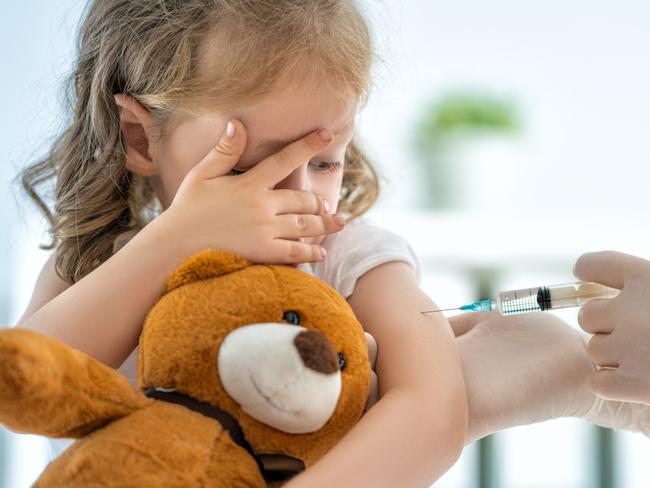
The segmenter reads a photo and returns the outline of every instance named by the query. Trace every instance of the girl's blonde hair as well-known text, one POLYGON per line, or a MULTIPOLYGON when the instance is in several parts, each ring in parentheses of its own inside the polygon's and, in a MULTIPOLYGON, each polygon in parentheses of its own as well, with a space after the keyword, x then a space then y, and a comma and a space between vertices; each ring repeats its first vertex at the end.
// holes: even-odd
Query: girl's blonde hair
MULTIPOLYGON (((298 72, 332 83, 344 95, 352 95, 365 104, 370 86, 370 70, 373 54, 369 29, 353 0, 95 0, 89 5, 80 29, 76 67, 68 82, 68 103, 72 112, 70 121, 45 158, 26 168, 20 175, 23 188, 44 213, 50 224, 51 244, 40 246, 45 249, 57 247, 56 268, 59 275, 69 283, 75 283, 111 256, 114 238, 127 230, 142 228, 149 219, 147 210, 157 201, 148 179, 132 174, 126 167, 119 117, 113 95, 123 93, 134 98, 150 111, 161 128, 173 112, 197 114, 208 109, 228 110, 263 96, 298 72), (49 208, 37 187, 54 181, 54 209, 49 208)), ((354 139, 347 149, 339 208, 355 216, 363 214, 378 199, 377 173, 354 139)))

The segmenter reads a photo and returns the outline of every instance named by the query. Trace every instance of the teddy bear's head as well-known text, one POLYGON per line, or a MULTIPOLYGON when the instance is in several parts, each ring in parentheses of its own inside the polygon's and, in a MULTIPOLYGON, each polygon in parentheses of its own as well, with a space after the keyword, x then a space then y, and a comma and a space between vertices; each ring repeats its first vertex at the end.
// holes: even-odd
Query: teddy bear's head
POLYGON ((285 454, 310 465, 335 444, 361 418, 371 380, 365 336, 359 323, 345 300, 325 283, 295 268, 276 265, 253 265, 234 254, 209 250, 191 257, 178 268, 168 281, 163 295, 147 315, 141 336, 138 363, 138 380, 142 388, 176 392, 220 408, 236 419, 253 451, 259 454, 285 454))

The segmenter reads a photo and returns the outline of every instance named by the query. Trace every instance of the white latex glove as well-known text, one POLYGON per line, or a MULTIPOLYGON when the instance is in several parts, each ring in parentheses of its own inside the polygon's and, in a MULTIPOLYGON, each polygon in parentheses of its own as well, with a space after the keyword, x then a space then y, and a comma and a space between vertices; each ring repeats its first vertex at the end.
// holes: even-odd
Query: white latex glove
POLYGON ((603 400, 594 395, 587 382, 594 369, 586 354, 586 342, 580 333, 555 316, 547 313, 518 315, 507 317, 493 312, 464 314, 450 318, 460 352, 468 399, 469 412, 468 443, 502 429, 539 422, 560 417, 579 417, 602 426, 641 431, 650 436, 650 407, 603 400))
POLYGON ((636 402, 650 404, 650 262, 640 258, 612 251, 586 253, 577 260, 574 270, 575 275, 581 280, 597 282, 621 290, 620 295, 610 299, 594 299, 582 307, 579 313, 578 320, 582 328, 593 335, 587 348, 589 358, 599 368, 590 375, 590 384, 595 394, 606 399, 636 402))

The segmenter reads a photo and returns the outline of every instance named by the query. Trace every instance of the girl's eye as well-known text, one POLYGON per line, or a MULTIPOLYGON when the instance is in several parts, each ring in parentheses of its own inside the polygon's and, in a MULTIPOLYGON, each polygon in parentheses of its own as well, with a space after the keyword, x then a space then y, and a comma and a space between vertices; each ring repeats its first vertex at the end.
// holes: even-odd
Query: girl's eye
MULTIPOLYGON (((342 163, 338 161, 333 162, 321 161, 311 161, 309 164, 315 171, 325 173, 334 172, 340 170, 342 167, 342 163)), ((239 175, 245 173, 246 171, 233 168, 226 175, 239 175)))
POLYGON ((342 167, 342 163, 338 161, 333 162, 321 161, 313 161, 309 163, 311 167, 315 169, 315 171, 327 173, 328 172, 334 172, 340 170, 342 167))

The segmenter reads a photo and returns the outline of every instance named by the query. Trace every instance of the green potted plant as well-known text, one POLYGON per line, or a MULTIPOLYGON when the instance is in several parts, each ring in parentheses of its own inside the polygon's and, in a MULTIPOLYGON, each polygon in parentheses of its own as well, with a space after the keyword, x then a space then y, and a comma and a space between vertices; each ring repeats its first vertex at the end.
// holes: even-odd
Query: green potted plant
POLYGON ((422 201, 428 208, 464 210, 489 210, 504 204, 506 187, 511 187, 514 183, 513 167, 517 158, 516 136, 520 133, 521 125, 515 103, 509 99, 484 92, 472 91, 456 91, 442 96, 427 105, 415 129, 414 147, 417 158, 422 164, 422 201))

